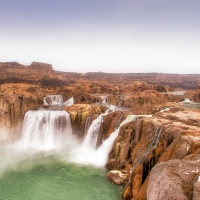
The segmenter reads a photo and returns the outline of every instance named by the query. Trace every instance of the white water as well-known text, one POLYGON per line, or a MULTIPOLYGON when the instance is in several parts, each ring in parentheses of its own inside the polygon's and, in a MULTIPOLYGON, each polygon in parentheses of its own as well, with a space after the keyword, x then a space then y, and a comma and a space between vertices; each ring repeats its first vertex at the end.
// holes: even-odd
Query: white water
POLYGON ((52 148, 56 146, 61 145, 64 143, 67 143, 68 140, 72 139, 72 132, 70 119, 70 115, 65 111, 57 111, 43 110, 40 110, 36 111, 28 111, 25 115, 23 125, 22 136, 21 143, 25 146, 32 146, 40 148, 52 148))
POLYGON ((107 101, 107 96, 99 96, 102 100, 103 103, 106 103, 107 101))
MULTIPOLYGON (((98 149, 96 149, 94 148, 94 144, 88 143, 85 146, 85 142, 80 146, 73 152, 73 156, 71 157, 71 161, 77 163, 79 163, 87 165, 91 165, 100 167, 104 167, 107 161, 108 155, 112 147, 114 141, 118 135, 120 128, 120 127, 126 123, 133 121, 136 119, 137 119, 137 115, 129 115, 120 125, 118 129, 117 129, 111 134, 109 138, 106 139, 98 149)), ((99 124, 96 122, 99 121, 97 122, 101 121, 97 118, 98 119, 97 121, 92 123, 91 127, 95 128, 96 126, 97 130, 99 128, 99 124)))
POLYGON ((85 137, 88 131, 90 126, 91 126, 92 121, 92 117, 88 116, 90 117, 87 117, 85 124, 84 137, 85 137))
POLYGON ((48 104, 49 105, 62 105, 63 103, 63 99, 62 95, 46 95, 45 100, 44 98, 44 103, 48 104))
POLYGON ((88 145, 90 148, 94 148, 95 150, 98 135, 99 133, 99 129, 103 121, 103 120, 102 116, 106 114, 102 114, 100 115, 93 121, 86 134, 84 140, 83 145, 87 147, 88 145))
POLYGON ((85 146, 89 146, 89 147, 94 149, 96 148, 96 144, 99 132, 100 127, 103 121, 103 116, 104 116, 113 111, 115 109, 112 107, 110 107, 106 112, 98 116, 92 123, 88 130, 86 135, 84 139, 83 145, 85 146))
POLYGON ((64 102, 63 105, 68 106, 70 106, 74 104, 74 98, 72 96, 71 98, 64 102))
MULTIPOLYGON (((108 154, 112 147, 114 141, 118 135, 120 127, 125 123, 126 123, 135 119, 135 116, 130 116, 125 119, 121 124, 119 128, 114 131, 107 140, 105 140, 101 146, 96 150, 96 140, 102 120, 102 116, 107 114, 112 111, 110 109, 105 113, 101 115, 95 120, 93 121, 83 142, 79 140, 72 134, 70 118, 69 114, 65 111, 37 110, 39 111, 29 111, 25 114, 23 125, 22 138, 18 141, 12 144, 4 146, 0 146, 0 156, 1 160, 0 171, 1 176, 6 170, 11 169, 15 170, 15 166, 19 166, 19 163, 22 163, 28 159, 30 163, 26 163, 26 167, 32 166, 35 159, 42 154, 42 155, 47 156, 51 155, 62 161, 67 163, 71 162, 80 165, 91 165, 97 167, 104 167, 106 163, 108 154)), ((23 165, 22 168, 23 171, 23 165)))

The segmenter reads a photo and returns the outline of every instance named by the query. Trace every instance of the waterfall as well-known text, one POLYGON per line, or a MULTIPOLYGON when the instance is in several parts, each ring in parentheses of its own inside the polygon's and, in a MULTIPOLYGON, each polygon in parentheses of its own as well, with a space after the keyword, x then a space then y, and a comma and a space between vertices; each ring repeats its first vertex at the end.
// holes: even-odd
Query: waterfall
POLYGON ((111 106, 106 112, 98 116, 92 123, 88 130, 84 139, 84 143, 82 143, 86 146, 90 146, 91 148, 95 148, 96 146, 96 144, 99 132, 100 127, 103 121, 103 116, 104 116, 115 110, 115 107, 111 106))
POLYGON ((86 146, 90 146, 88 147, 95 148, 96 146, 97 139, 99 132, 100 126, 103 121, 103 120, 102 116, 106 114, 102 114, 98 116, 92 123, 87 132, 85 136, 83 145, 86 146))
POLYGON ((70 106, 74 104, 74 98, 72 96, 71 98, 64 102, 63 105, 68 106, 70 106))
POLYGON ((49 105, 62 105, 63 103, 63 99, 62 95, 46 95, 45 100, 45 102, 49 105))
POLYGON ((87 133, 92 122, 92 117, 88 116, 90 117, 87 117, 85 124, 84 135, 85 137, 87 133))
POLYGON ((83 141, 81 141, 72 134, 70 115, 66 111, 56 110, 58 111, 48 110, 41 110, 33 111, 35 110, 28 111, 25 115, 23 123, 22 132, 22 138, 14 144, 9 146, 5 152, 4 161, 5 165, 3 167, 5 171, 8 165, 13 166, 18 163, 20 163, 24 160, 29 159, 31 160, 38 155, 53 155, 59 160, 63 162, 70 162, 75 163, 81 165, 91 165, 99 167, 104 167, 106 163, 108 154, 112 147, 114 141, 118 135, 120 128, 123 124, 131 121, 135 119, 135 115, 128 116, 110 136, 110 137, 106 139, 98 149, 96 149, 96 145, 97 139, 101 125, 103 121, 103 116, 104 116, 115 110, 115 106, 110 106, 110 108, 104 113, 100 115, 91 123, 91 118, 88 118, 85 128, 86 134, 83 141))
POLYGON ((125 124, 127 123, 138 119, 137 115, 129 115, 111 135, 104 141, 97 151, 97 155, 99 159, 98 160, 98 164, 99 164, 103 163, 101 164, 105 165, 107 160, 108 154, 110 151, 112 147, 113 143, 117 137, 119 133, 120 127, 125 124))
POLYGON ((106 103, 107 101, 107 96, 98 96, 102 99, 102 103, 106 103))
POLYGON ((70 117, 68 113, 64 111, 60 111, 42 110, 35 111, 31 110, 26 113, 24 118, 22 134, 22 141, 24 145, 43 147, 51 148, 57 145, 61 145, 62 144, 72 137, 72 133, 71 126, 70 117))
POLYGON ((109 113, 110 111, 111 110, 107 110, 107 112, 101 115, 95 120, 92 123, 88 131, 87 137, 85 139, 82 146, 78 147, 77 148, 73 155, 71 159, 72 162, 84 164, 89 165, 87 164, 92 165, 100 167, 104 167, 107 161, 108 154, 110 151, 112 147, 114 141, 118 135, 120 128, 120 127, 126 123, 136 120, 138 119, 137 115, 129 115, 120 125, 110 136, 110 137, 106 139, 98 149, 95 149, 96 144, 93 140, 93 144, 92 141, 92 137, 89 138, 89 134, 91 136, 92 131, 93 129, 95 133, 96 132, 100 126, 101 122, 102 115, 105 115, 109 113), (88 141, 89 139, 89 143, 88 141))
POLYGON ((83 141, 82 141, 75 137, 72 133, 70 118, 69 114, 65 111, 41 110, 34 111, 32 110, 27 112, 24 117, 22 132, 22 138, 6 146, 1 146, 0 151, 1 164, 0 167, 0 177, 8 170, 14 170, 17 168, 22 171, 30 168, 39 163, 47 162, 55 160, 64 163, 74 163, 80 165, 90 165, 104 168, 107 161, 108 154, 112 147, 114 141, 118 135, 121 126, 125 123, 134 120, 136 116, 128 116, 126 120, 122 122, 118 128, 111 134, 109 138, 104 141, 100 147, 96 150, 96 142, 101 124, 104 116, 115 110, 115 107, 111 106, 106 112, 102 114, 93 121, 88 129, 90 122, 90 118, 87 119, 88 123, 86 126, 87 132, 83 141))

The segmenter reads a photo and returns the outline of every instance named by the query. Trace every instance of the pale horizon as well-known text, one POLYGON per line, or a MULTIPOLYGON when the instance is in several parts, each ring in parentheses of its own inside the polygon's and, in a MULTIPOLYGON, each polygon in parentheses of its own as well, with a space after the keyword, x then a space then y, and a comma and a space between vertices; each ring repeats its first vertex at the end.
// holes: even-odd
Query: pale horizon
POLYGON ((29 65, 34 61, 52 64, 54 70, 59 71, 84 73, 89 72, 122 73, 162 73, 185 74, 200 74, 200 39, 199 41, 200 29, 199 23, 200 15, 200 2, 196 0, 189 2, 185 0, 152 1, 144 0, 141 1, 137 0, 106 0, 97 1, 87 0, 83 1, 79 0, 70 1, 54 0, 32 0, 28 1, 22 0, 17 1, 11 0, 0 3, 0 22, 1 26, 0 39, 0 62, 8 62, 15 61, 24 65, 29 65))

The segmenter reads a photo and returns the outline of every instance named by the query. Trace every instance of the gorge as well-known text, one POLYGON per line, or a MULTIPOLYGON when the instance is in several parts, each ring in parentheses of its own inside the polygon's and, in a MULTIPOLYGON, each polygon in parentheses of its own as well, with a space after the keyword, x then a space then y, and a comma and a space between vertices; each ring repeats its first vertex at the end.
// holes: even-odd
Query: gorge
POLYGON ((200 119, 199 115, 200 91, 200 75, 146 74, 116 74, 94 73, 81 74, 54 71, 51 65, 35 62, 29 66, 23 66, 17 63, 1 63, 0 96, 0 156, 1 160, 0 171, 1 199, 8 199, 122 199, 142 200, 177 199, 188 199, 195 200, 199 198, 200 192, 199 172, 200 168, 200 119), (180 94, 171 94, 172 91, 185 91, 180 94), (26 69, 31 67, 31 73, 26 69), (183 100, 187 98, 191 100, 183 100))

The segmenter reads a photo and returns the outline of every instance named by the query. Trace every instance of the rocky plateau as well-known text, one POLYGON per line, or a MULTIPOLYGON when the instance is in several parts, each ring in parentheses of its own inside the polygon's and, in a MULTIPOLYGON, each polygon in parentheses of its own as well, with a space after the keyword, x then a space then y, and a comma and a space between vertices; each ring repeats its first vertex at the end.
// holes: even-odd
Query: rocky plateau
POLYGON ((200 75, 190 74, 186 75, 176 74, 142 73, 121 74, 97 73, 90 72, 85 74, 68 72, 54 71, 52 65, 42 63, 34 62, 29 66, 25 66, 15 62, 9 62, 7 63, 0 63, 0 145, 5 142, 13 141, 21 137, 21 132, 23 119, 26 112, 44 106, 44 97, 49 94, 59 94, 63 96, 64 101, 74 96, 74 105, 62 108, 70 114, 71 119, 72 128, 80 138, 84 138, 85 126, 88 116, 93 120, 100 114, 105 112, 108 105, 113 105, 117 108, 108 114, 103 116, 103 121, 101 125, 96 145, 97 149, 102 144, 127 116, 132 115, 137 115, 136 119, 122 125, 110 151, 106 165, 108 171, 107 178, 114 183, 125 188, 121 198, 128 200, 181 200, 197 200, 200 196, 200 101, 200 75), (176 91, 184 91, 177 94, 176 91))

